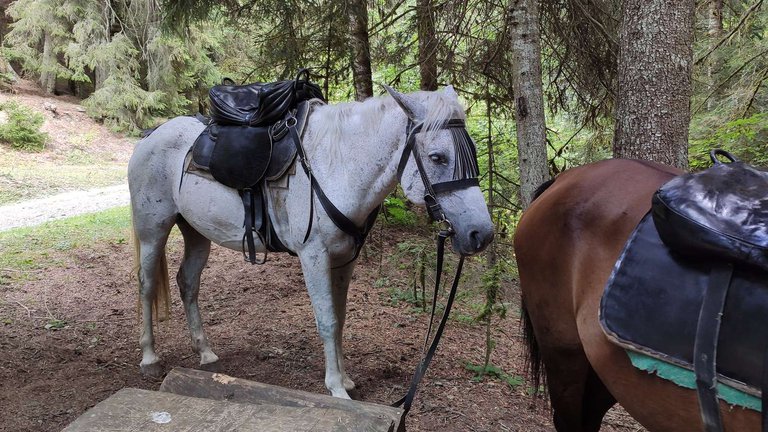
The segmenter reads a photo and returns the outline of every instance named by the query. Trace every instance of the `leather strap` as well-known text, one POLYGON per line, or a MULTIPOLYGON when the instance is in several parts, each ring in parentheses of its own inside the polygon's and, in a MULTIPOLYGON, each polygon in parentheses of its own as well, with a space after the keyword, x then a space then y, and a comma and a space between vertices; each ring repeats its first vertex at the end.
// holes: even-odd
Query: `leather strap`
POLYGON ((287 123, 288 128, 297 151, 298 158, 301 165, 310 182, 311 188, 309 221, 307 230, 303 241, 306 242, 309 237, 312 228, 314 207, 314 195, 316 195, 321 205, 334 224, 343 232, 353 237, 355 245, 355 252, 353 257, 348 262, 333 268, 341 268, 356 260, 377 217, 381 207, 376 208, 367 216, 364 226, 360 228, 337 208, 327 197, 313 175, 312 171, 295 124, 287 123))
POLYGON ((267 252, 264 253, 264 257, 260 260, 256 260, 256 255, 254 233, 258 236, 261 242, 266 245, 264 239, 259 231, 260 227, 256 227, 256 211, 262 211, 263 207, 263 203, 260 189, 255 189, 247 188, 239 191, 244 207, 244 223, 245 231, 243 239, 243 253, 246 260, 252 264, 265 264, 267 257, 267 252))
POLYGON ((761 410, 762 432, 768 432, 768 348, 764 351, 763 366, 762 377, 761 400, 761 410))
POLYGON ((733 272, 733 265, 729 263, 715 264, 712 268, 708 286, 705 292, 698 320, 694 348, 694 371, 696 376, 697 390, 701 416, 705 432, 722 432, 723 428, 717 393, 717 379, 716 364, 717 346, 723 308, 733 272))
POLYGON ((410 410, 418 388, 418 386, 435 354, 449 316, 455 297, 465 257, 461 256, 458 263, 456 272, 441 320, 435 332, 435 335, 428 349, 426 349, 433 324, 442 272, 445 242, 452 232, 443 229, 438 235, 437 248, 436 280, 429 326, 424 343, 424 347, 426 351, 424 356, 417 366, 411 381, 408 392, 403 398, 392 404, 395 408, 402 406, 403 410, 399 423, 398 432, 405 432, 405 419, 410 410))

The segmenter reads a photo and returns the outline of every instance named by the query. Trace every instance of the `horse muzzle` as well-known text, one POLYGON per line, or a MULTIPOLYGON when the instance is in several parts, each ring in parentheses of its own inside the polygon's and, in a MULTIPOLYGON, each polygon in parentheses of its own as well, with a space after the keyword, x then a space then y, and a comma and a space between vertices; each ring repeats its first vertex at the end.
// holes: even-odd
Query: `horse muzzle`
POLYGON ((455 252, 463 256, 470 256, 482 252, 493 241, 494 235, 493 226, 489 224, 488 226, 471 226, 460 232, 456 232, 452 238, 452 247, 455 252))

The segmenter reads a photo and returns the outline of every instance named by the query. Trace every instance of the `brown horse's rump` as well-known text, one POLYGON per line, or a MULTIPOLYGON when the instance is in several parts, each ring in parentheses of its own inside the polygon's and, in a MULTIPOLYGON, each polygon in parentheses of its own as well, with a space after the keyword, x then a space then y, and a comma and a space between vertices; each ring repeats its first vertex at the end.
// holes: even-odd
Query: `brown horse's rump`
MULTIPOLYGON (((536 199, 522 217, 515 236, 515 248, 525 312, 530 320, 530 333, 535 339, 546 375, 555 426, 558 431, 598 431, 604 414, 617 401, 636 419, 651 431, 695 431, 702 429, 695 391, 684 389, 633 367, 624 349, 610 342, 600 327, 598 313, 601 296, 614 265, 631 233, 650 208, 652 195, 662 184, 681 173, 675 168, 644 161, 612 159, 565 171, 536 199)), ((746 410, 730 410, 723 404, 725 431, 759 430, 760 420, 758 413, 746 410)))

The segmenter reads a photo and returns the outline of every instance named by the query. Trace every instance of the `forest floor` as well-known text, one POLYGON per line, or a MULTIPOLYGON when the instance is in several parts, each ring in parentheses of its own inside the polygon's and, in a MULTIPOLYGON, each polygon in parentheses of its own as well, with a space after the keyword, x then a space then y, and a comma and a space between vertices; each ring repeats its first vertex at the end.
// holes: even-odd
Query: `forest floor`
MULTIPOLYGON (((136 282, 132 275, 132 251, 127 208, 121 208, 111 234, 97 241, 54 241, 55 257, 45 253, 36 258, 34 248, 48 235, 64 235, 62 221, 0 234, 0 256, 7 245, 28 244, 23 268, 0 266, 0 431, 58 431, 88 409, 124 386, 156 390, 160 382, 140 376, 136 282)), ((250 266, 237 253, 214 246, 203 277, 200 302, 205 328, 226 374, 290 388, 325 393, 323 353, 297 258, 272 253, 266 265, 250 266)), ((462 291, 434 361, 424 379, 407 424, 410 431, 553 431, 547 402, 533 393, 525 379, 523 345, 518 322, 518 285, 513 277, 506 279, 503 296, 510 310, 507 318, 493 321, 491 336, 496 345, 490 361, 507 375, 506 381, 495 379, 476 380, 466 365, 483 363, 486 329, 472 319, 485 299, 479 289, 479 260, 472 260, 461 287, 462 291)), ((402 397, 419 356, 429 316, 408 300, 413 273, 413 257, 404 251, 417 244, 431 250, 430 230, 379 223, 357 268, 351 286, 344 340, 346 369, 357 384, 356 397, 365 401, 387 404, 402 397)), ((196 367, 198 359, 192 352, 180 299, 174 294, 170 320, 160 323, 156 330, 158 351, 168 369, 175 366, 196 367)), ((134 140, 116 136, 86 118, 77 116, 78 128, 104 138, 98 143, 118 170, 128 159, 134 140)), ((77 145, 64 137, 54 146, 33 156, 44 167, 57 163, 77 145)), ((637 431, 642 429, 620 409, 613 409, 606 418, 603 431, 637 431)), ((179 234, 174 233, 169 241, 169 266, 175 274, 183 248, 179 234)), ((17 95, 7 95, 35 108, 50 97, 22 91, 17 95)), ((56 103, 80 114, 73 101, 65 99, 56 103)), ((0 182, 8 180, 0 170, 0 182)), ((94 232, 105 227, 86 227, 94 232)))

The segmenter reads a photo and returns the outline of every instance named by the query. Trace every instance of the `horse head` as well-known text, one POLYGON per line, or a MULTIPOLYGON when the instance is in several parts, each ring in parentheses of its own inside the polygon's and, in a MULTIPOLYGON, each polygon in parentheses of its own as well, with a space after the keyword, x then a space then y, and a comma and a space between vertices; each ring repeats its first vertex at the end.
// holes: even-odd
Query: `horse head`
POLYGON ((456 253, 466 256, 481 252, 493 239, 493 226, 484 197, 477 180, 479 174, 475 147, 464 126, 465 114, 453 87, 449 86, 439 92, 422 92, 411 95, 402 94, 387 86, 383 86, 407 115, 408 121, 406 144, 398 169, 401 185, 408 199, 417 204, 426 206, 430 217, 446 226, 452 235, 452 246, 456 253))

